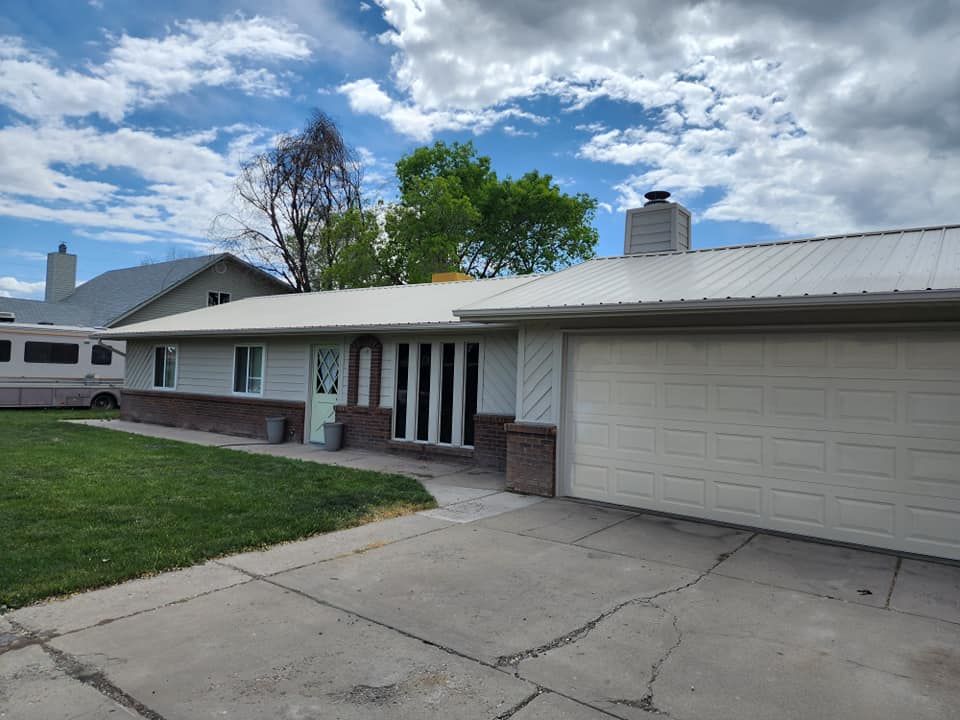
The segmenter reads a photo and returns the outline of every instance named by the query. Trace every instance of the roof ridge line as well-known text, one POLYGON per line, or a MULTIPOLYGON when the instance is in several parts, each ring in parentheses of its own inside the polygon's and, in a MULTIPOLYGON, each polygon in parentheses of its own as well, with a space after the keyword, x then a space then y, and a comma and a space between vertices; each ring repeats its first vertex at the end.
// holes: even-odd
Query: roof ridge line
POLYGON ((852 239, 901 233, 938 231, 943 231, 960 228, 960 223, 938 225, 869 231, 857 233, 823 235, 811 237, 757 242, 686 250, 664 251, 645 253, 611 255, 592 258, 586 262, 644 257, 656 257, 663 256, 684 255, 732 250, 827 241, 852 239))

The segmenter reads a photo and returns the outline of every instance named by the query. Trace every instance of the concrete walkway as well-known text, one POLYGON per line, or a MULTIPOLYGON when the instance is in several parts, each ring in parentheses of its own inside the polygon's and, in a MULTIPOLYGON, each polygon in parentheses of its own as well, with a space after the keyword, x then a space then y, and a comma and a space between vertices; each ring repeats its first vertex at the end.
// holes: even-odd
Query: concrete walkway
POLYGON ((0 717, 21 720, 128 717, 164 720, 223 717, 251 718, 582 720, 667 718, 725 720, 886 720, 954 720, 960 703, 960 571, 958 567, 553 499, 468 522, 455 522, 422 513, 311 538, 0 615, 0 717))
POLYGON ((538 503, 543 499, 505 492, 505 478, 503 473, 491 470, 479 469, 469 464, 417 459, 398 454, 351 449, 331 452, 315 445, 298 443, 270 444, 262 441, 215 433, 119 420, 71 420, 66 422, 130 433, 239 451, 374 471, 406 475, 418 479, 437 501, 439 507, 420 514, 457 523, 469 522, 538 503))

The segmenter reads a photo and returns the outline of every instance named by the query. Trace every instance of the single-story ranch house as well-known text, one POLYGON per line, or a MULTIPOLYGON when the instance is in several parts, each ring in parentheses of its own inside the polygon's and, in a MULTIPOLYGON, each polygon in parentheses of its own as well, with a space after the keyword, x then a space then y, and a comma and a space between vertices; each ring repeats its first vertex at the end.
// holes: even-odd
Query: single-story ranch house
POLYGON ((944 226, 690 251, 690 216, 681 205, 656 200, 627 214, 624 256, 597 259, 548 275, 253 298, 110 330, 103 336, 129 341, 122 415, 125 419, 260 436, 266 416, 284 414, 293 439, 323 443, 323 423, 334 417, 345 424, 346 446, 457 457, 506 470, 509 487, 519 492, 561 495, 859 544, 960 560, 960 226, 944 226))

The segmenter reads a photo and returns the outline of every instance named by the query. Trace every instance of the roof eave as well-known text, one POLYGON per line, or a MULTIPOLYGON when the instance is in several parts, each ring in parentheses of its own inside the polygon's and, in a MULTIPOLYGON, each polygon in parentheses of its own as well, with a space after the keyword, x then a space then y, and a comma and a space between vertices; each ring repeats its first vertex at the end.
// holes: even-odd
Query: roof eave
POLYGON ((824 296, 808 296, 765 298, 734 298, 585 305, 519 308, 467 309, 454 310, 454 314, 464 320, 481 323, 579 317, 587 318, 632 315, 644 316, 662 314, 792 308, 814 308, 872 306, 896 304, 932 304, 960 301, 960 289, 934 290, 875 293, 835 294, 824 296))
POLYGON ((124 328, 117 328, 96 334, 97 337, 121 340, 145 338, 232 336, 263 336, 334 335, 378 332, 385 333, 423 332, 428 333, 487 331, 495 329, 509 329, 514 326, 509 323, 484 323, 457 321, 433 323, 392 324, 275 328, 238 328, 183 330, 176 329, 157 331, 124 332, 124 328))

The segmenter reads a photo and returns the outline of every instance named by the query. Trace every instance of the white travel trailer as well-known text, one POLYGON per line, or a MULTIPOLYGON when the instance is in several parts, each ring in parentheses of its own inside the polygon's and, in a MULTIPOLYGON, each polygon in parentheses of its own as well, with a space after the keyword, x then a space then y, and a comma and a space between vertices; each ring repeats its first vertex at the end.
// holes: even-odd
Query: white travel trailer
POLYGON ((97 332, 95 328, 18 323, 0 317, 0 349, 0 407, 91 407, 105 409, 118 407, 125 368, 124 343, 113 341, 102 344, 91 335, 97 332))

